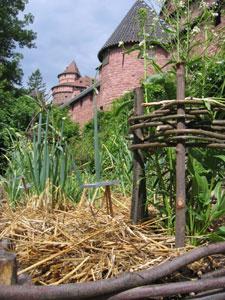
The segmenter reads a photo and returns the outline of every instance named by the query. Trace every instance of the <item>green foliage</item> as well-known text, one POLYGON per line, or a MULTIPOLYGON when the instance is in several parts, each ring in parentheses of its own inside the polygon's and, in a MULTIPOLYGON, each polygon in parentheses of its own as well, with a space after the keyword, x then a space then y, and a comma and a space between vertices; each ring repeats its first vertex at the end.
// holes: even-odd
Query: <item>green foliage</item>
POLYGON ((10 124, 11 126, 19 131, 26 131, 31 121, 36 115, 38 111, 38 106, 36 102, 31 98, 25 95, 15 99, 13 103, 11 103, 10 110, 11 120, 10 124))
POLYGON ((0 45, 1 43, 0 52, 0 133, 0 173, 3 173, 6 163, 4 155, 11 143, 8 132, 12 128, 16 128, 18 132, 25 130, 29 124, 33 116, 37 111, 38 108, 35 102, 26 97, 26 91, 14 86, 20 84, 21 84, 22 72, 19 64, 22 56, 18 51, 18 48, 28 47, 29 48, 34 47, 34 41, 36 34, 31 30, 27 28, 33 21, 33 16, 30 14, 25 15, 24 12, 28 0, 7 0, 9 1, 0 0, 0 45))
POLYGON ((127 121, 131 110, 133 105, 133 93, 129 93, 118 99, 116 99, 113 104, 112 108, 110 112, 103 113, 101 117, 99 122, 100 126, 100 139, 101 145, 102 165, 103 175, 105 179, 119 179, 121 184, 122 192, 125 194, 130 191, 131 183, 132 157, 130 152, 128 146, 126 139, 128 132, 128 125, 127 121))
POLYGON ((213 29, 215 20, 215 13, 218 13, 218 5, 216 1, 210 5, 203 1, 200 1, 198 9, 194 8, 196 13, 193 13, 192 4, 194 7, 193 1, 189 0, 185 2, 176 0, 172 0, 169 2, 171 6, 169 10, 166 3, 163 8, 162 14, 167 25, 165 29, 169 35, 168 39, 160 42, 165 49, 172 55, 170 64, 175 64, 181 62, 189 63, 198 56, 201 57, 208 54, 209 46, 210 44, 219 45, 224 44, 224 32, 221 30, 221 34, 215 33, 213 29), (202 35, 198 36, 201 31, 202 35), (172 13, 170 12, 172 7, 172 13))
MULTIPOLYGON (((147 16, 148 14, 147 9, 143 8, 141 8, 140 10, 139 8, 138 14, 140 27, 142 31, 144 30, 142 29, 146 26, 147 16)), ((142 33, 143 35, 143 31, 142 33)))
POLYGON ((16 128, 16 130, 21 132, 26 130, 30 123, 32 119, 38 111, 38 106, 36 102, 32 98, 25 96, 19 95, 24 93, 21 91, 12 91, 14 92, 5 91, 4 86, 2 89, 0 84, 0 121, 1 119, 0 126, 0 159, 1 173, 2 173, 6 164, 6 161, 3 156, 7 151, 11 144, 11 141, 8 134, 8 130, 11 128, 16 128))
POLYGON ((145 85, 147 89, 148 99, 149 102, 154 101, 158 101, 167 99, 167 100, 171 99, 175 99, 176 95, 175 77, 174 74, 170 73, 159 73, 161 74, 157 74, 149 76, 146 80, 145 85))
POLYGON ((56 106, 52 106, 51 109, 51 114, 53 126, 59 130, 61 126, 62 120, 64 121, 64 138, 71 143, 73 143, 78 140, 80 139, 80 130, 79 125, 71 120, 68 109, 67 108, 63 108, 63 109, 56 106))
POLYGON ((225 66, 224 51, 222 50, 214 56, 207 56, 199 58, 191 62, 188 66, 189 71, 187 91, 188 94, 193 96, 208 97, 218 97, 225 98, 225 66))
MULTIPOLYGON (((191 149, 188 154, 187 175, 187 199, 188 203, 187 218, 187 229, 188 233, 191 237, 191 242, 195 244, 206 239, 220 240, 225 237, 221 228, 222 223, 225 213, 224 206, 223 175, 225 170, 224 163, 224 152, 220 150, 200 149, 191 149)), ((176 176, 175 172, 176 164, 175 149, 158 149, 155 153, 145 154, 148 158, 146 167, 148 194, 148 200, 157 210, 159 215, 164 219, 164 223, 171 234, 174 229, 175 214, 176 176)), ((187 76, 186 94, 201 98, 204 90, 204 96, 220 97, 224 95, 224 84, 223 55, 220 53, 212 57, 207 57, 200 58, 193 63, 188 64, 187 68, 189 76, 187 76)), ((148 101, 156 101, 176 98, 175 73, 171 70, 170 72, 157 74, 149 77, 146 81, 146 86, 148 90, 148 101)), ((206 102, 207 109, 211 112, 211 106, 206 102)))
POLYGON ((46 92, 46 85, 43 81, 43 78, 41 73, 39 69, 38 69, 34 71, 28 79, 28 82, 27 82, 29 93, 33 94, 42 94, 40 95, 45 96, 46 92))
POLYGON ((19 64, 21 57, 22 57, 16 50, 17 47, 23 48, 26 47, 30 48, 35 46, 33 42, 37 35, 31 30, 26 27, 33 23, 33 16, 30 14, 23 14, 26 5, 28 1, 26 0, 0 0, 0 25, 1 29, 0 34, 0 45, 1 43, 0 52, 1 61, 0 72, 0 82, 6 79, 6 84, 9 89, 14 83, 19 84, 21 83, 22 70, 20 69, 19 64))
POLYGON ((209 151, 199 150, 194 151, 192 150, 189 156, 188 163, 188 175, 189 179, 188 190, 188 215, 187 213, 189 235, 192 236, 192 242, 196 243, 195 237, 203 239, 210 236, 211 229, 218 230, 223 223, 218 220, 225 214, 225 194, 222 186, 224 170, 225 169, 222 162, 225 161, 225 155, 217 156, 215 151, 210 153, 212 155, 209 155, 209 151), (203 161, 198 158, 201 154, 203 161), (220 168, 218 173, 216 168, 220 168))
MULTIPOLYGON (((128 127, 127 120, 133 105, 133 95, 129 93, 118 99, 115 100, 111 110, 103 112, 99 111, 98 114, 99 136, 100 144, 100 151, 102 175, 102 179, 107 180, 119 179, 123 193, 125 194, 130 191, 131 185, 131 154, 128 148, 126 139, 128 131, 128 127)), ((77 162, 83 173, 95 174, 94 163, 94 125, 92 121, 83 128, 80 141, 74 145, 74 154, 77 162)))
POLYGON ((32 135, 32 142, 30 139, 20 135, 18 137, 10 135, 13 143, 13 147, 11 157, 8 157, 9 163, 6 174, 2 179, 4 183, 6 191, 13 205, 17 204, 23 198, 28 189, 30 195, 42 195, 47 187, 49 186, 51 190, 50 192, 52 199, 52 205, 58 204, 62 199, 62 193, 66 195, 66 197, 73 199, 80 190, 79 184, 75 179, 75 164, 64 135, 64 129, 65 121, 63 117, 61 120, 61 126, 60 130, 52 125, 53 118, 50 111, 48 109, 45 121, 41 112, 39 115, 39 119, 38 124, 34 125, 29 133, 32 135), (25 183, 25 188, 21 183, 21 178, 23 178, 23 183, 25 183))

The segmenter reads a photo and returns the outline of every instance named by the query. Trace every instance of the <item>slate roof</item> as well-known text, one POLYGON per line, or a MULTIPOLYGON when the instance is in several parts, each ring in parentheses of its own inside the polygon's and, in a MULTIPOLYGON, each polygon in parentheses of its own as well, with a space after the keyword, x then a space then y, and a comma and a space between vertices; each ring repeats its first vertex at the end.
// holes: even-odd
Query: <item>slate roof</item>
POLYGON ((165 25, 162 20, 155 21, 154 18, 158 16, 154 10, 143 0, 136 0, 136 1, 124 18, 110 37, 106 42, 99 52, 98 55, 99 60, 102 61, 104 51, 111 47, 117 46, 121 40, 125 43, 136 43, 141 41, 140 32, 140 26, 138 16, 139 9, 143 8, 147 9, 148 15, 146 25, 146 32, 152 32, 152 26, 155 22, 157 24, 154 28, 155 36, 153 36, 153 39, 158 38, 156 39, 162 38, 160 39, 166 38, 166 34, 163 28, 165 25))
POLYGON ((63 74, 74 73, 78 74, 80 77, 80 73, 78 68, 74 60, 66 67, 66 68, 63 73, 59 74, 58 77, 63 74))

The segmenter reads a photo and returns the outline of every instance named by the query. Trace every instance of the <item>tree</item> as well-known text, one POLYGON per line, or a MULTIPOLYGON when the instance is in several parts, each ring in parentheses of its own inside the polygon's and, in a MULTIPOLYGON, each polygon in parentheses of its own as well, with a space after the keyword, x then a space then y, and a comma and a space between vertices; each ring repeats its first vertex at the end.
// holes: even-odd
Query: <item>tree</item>
POLYGON ((28 79, 27 85, 30 93, 41 94, 43 96, 45 95, 46 91, 46 85, 43 81, 43 78, 41 73, 39 69, 38 69, 34 71, 28 79))
POLYGON ((17 52, 18 47, 22 48, 26 47, 31 48, 35 46, 33 41, 36 37, 36 33, 31 30, 27 29, 27 26, 33 23, 33 16, 30 14, 23 14, 25 7, 29 0, 0 0, 0 64, 0 81, 5 80, 7 83, 6 88, 11 88, 15 84, 21 84, 21 80, 23 73, 19 65, 22 55, 17 52))

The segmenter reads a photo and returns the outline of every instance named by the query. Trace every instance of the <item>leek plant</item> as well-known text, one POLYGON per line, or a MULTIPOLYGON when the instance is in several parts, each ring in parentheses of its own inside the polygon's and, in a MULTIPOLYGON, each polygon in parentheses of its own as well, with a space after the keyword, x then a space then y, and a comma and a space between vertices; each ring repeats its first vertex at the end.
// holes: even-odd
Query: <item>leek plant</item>
POLYGON ((5 188, 9 198, 13 204, 17 204, 19 200, 23 198, 25 194, 40 196, 44 193, 46 188, 50 189, 49 193, 51 194, 53 207, 60 201, 63 193, 68 198, 75 200, 80 190, 80 185, 78 171, 64 136, 64 120, 62 119, 61 129, 58 130, 52 126, 51 117, 51 111, 48 110, 45 117, 42 112, 39 115, 39 122, 30 130, 29 134, 33 138, 20 137, 20 139, 14 141, 11 157, 8 158, 9 164, 7 171, 4 178, 1 179, 4 181, 5 188))

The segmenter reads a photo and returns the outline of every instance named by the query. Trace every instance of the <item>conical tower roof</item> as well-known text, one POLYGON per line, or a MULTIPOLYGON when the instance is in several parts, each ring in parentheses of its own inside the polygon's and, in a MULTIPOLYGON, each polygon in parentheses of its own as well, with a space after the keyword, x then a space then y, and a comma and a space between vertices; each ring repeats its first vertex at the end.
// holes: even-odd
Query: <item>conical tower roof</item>
POLYGON ((59 74, 59 76, 63 74, 69 74, 67 73, 78 74, 80 77, 80 73, 78 68, 74 60, 66 67, 66 68, 63 73, 59 74))
POLYGON ((143 0, 137 0, 131 8, 124 18, 110 37, 106 42, 99 52, 98 57, 100 61, 102 60, 103 52, 110 47, 117 46, 121 40, 125 43, 136 43, 141 41, 140 32, 141 31, 138 13, 141 8, 147 9, 147 14, 146 31, 152 32, 152 26, 154 26, 155 37, 154 35, 152 39, 166 37, 166 34, 163 28, 163 21, 159 19, 159 18, 155 11, 143 0))

